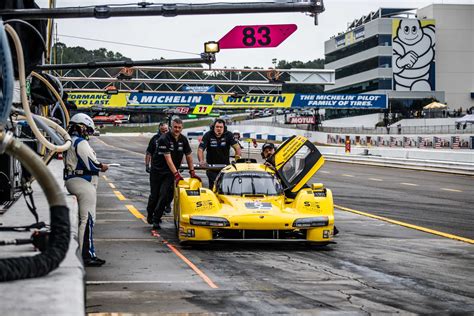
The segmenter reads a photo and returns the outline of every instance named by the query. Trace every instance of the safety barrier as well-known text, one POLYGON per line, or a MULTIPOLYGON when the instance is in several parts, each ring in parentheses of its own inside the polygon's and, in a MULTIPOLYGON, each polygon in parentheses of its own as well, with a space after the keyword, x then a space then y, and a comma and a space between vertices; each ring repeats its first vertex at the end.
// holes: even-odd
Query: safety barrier
MULTIPOLYGON (((371 155, 358 155, 334 154, 333 148, 323 147, 317 147, 323 155, 326 161, 341 162, 346 163, 368 165, 387 167, 418 170, 439 172, 443 173, 467 175, 474 175, 474 163, 470 163, 450 161, 443 161, 423 159, 411 159, 391 157, 386 157, 371 155)), ((243 155, 247 154, 247 150, 250 150, 250 154, 260 154, 260 148, 245 148, 243 155)))
POLYGON ((474 164, 469 163, 428 160, 396 158, 356 155, 351 155, 343 156, 345 155, 324 154, 324 156, 327 161, 342 162, 346 163, 370 165, 388 167, 393 167, 407 169, 411 169, 440 172, 444 173, 468 175, 474 175, 474 164))
MULTIPOLYGON (((377 127, 373 128, 369 127, 331 127, 319 126, 317 131, 329 133, 352 134, 386 135, 429 134, 474 134, 474 124, 469 124, 465 125, 461 125, 458 127, 454 125, 419 126, 403 126, 399 128, 393 126, 389 128, 383 127, 377 127)), ((269 126, 293 129, 302 129, 307 130, 308 124, 285 124, 282 119, 277 119, 273 121, 260 121, 250 120, 238 122, 234 122, 233 125, 253 125, 257 124, 261 126, 269 126)))

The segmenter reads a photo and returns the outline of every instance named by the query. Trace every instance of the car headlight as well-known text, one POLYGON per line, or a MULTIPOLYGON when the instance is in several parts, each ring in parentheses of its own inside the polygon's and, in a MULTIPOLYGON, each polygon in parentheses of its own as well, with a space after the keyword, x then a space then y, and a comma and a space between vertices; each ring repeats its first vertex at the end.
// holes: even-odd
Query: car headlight
POLYGON ((322 217, 316 217, 304 218, 296 219, 293 223, 293 227, 320 227, 326 226, 330 223, 328 217, 324 216, 322 217))
POLYGON ((201 216, 192 216, 190 219, 190 223, 191 225, 200 226, 209 226, 226 227, 230 226, 230 224, 228 220, 224 218, 219 217, 201 216))

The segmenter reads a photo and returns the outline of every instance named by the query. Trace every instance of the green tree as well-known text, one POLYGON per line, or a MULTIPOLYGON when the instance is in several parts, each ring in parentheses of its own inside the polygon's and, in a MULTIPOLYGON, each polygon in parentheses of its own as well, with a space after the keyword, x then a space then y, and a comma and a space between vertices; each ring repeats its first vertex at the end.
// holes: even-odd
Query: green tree
MULTIPOLYGON (((298 60, 296 61, 292 61, 280 60, 276 66, 277 69, 292 69, 296 68, 309 69, 324 69, 324 59, 317 59, 304 62, 298 60)), ((288 93, 321 93, 325 90, 322 85, 311 85, 289 84, 284 84, 281 92, 288 93)), ((282 77, 281 79, 287 82, 290 78, 282 77)))

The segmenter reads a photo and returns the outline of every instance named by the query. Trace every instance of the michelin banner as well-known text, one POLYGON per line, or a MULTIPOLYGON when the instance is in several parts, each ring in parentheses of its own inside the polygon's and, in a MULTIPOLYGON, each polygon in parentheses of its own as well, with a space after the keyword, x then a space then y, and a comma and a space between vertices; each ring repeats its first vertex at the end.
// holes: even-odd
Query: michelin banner
MULTIPOLYGON (((387 108, 387 95, 365 94, 292 94, 270 95, 246 95, 238 96, 226 94, 180 93, 120 93, 116 95, 110 95, 98 92, 70 92, 68 100, 76 104, 78 108, 96 107, 109 108, 107 107, 120 108, 167 108, 171 107, 204 108, 208 109, 213 108, 290 108, 313 107, 331 109, 383 109, 387 108)), ((205 111, 197 114, 205 114, 208 112, 205 111)))
POLYGON ((212 105, 213 99, 211 94, 183 93, 131 93, 128 100, 128 106, 136 106, 147 107, 151 106, 156 107, 183 106, 194 107, 198 105, 212 105))
POLYGON ((292 104, 291 108, 302 107, 313 107, 329 109, 385 109, 388 107, 386 95, 370 94, 296 94, 292 104))
POLYGON ((293 101, 295 94, 268 95, 247 95, 236 97, 231 95, 221 94, 216 94, 213 98, 213 104, 214 108, 230 108, 228 107, 237 108, 269 108, 273 107, 282 108, 288 108, 292 106, 293 101))

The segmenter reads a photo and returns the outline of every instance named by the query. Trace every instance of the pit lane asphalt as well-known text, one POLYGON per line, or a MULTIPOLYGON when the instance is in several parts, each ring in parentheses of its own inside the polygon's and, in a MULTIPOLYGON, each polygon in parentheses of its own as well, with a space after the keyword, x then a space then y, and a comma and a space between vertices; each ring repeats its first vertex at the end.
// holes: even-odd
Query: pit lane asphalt
MULTIPOLYGON (((97 225, 95 231, 96 245, 99 255, 108 261, 104 267, 87 269, 87 312, 128 312, 266 314, 361 313, 391 313, 474 312, 474 245, 444 238, 346 212, 336 210, 336 222, 341 234, 335 238, 338 244, 321 249, 308 249, 304 246, 283 244, 258 245, 252 244, 231 244, 182 249, 177 243, 171 217, 165 217, 160 239, 150 234, 149 227, 129 212, 126 205, 133 205, 144 214, 148 192, 148 177, 144 172, 143 155, 148 139, 144 137, 102 137, 90 140, 101 161, 120 163, 120 168, 111 168, 99 185, 97 225), (175 245, 178 251, 196 265, 218 288, 214 289, 173 252, 169 245, 175 245), (128 200, 120 201, 114 191, 119 191, 128 200)), ((333 191, 336 204, 354 209, 401 220, 469 238, 473 237, 473 178, 435 173, 333 163, 327 163, 312 181, 322 182, 333 191)))

